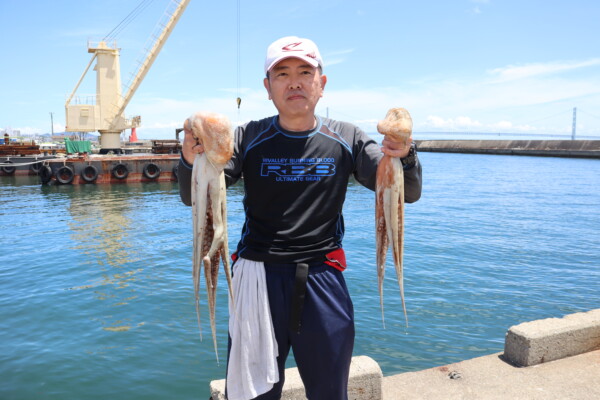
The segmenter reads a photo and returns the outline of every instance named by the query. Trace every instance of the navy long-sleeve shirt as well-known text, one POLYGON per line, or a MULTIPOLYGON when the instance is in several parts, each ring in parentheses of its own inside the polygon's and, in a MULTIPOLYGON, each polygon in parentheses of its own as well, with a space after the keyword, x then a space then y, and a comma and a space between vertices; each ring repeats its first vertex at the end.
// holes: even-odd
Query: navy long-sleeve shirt
MULTIPOLYGON (((349 179, 353 175, 357 181, 371 190, 375 189, 377 165, 382 156, 380 146, 360 129, 351 124, 318 117, 316 129, 304 132, 293 132, 285 130, 279 126, 277 117, 270 117, 241 126, 236 130, 233 157, 225 168, 226 182, 229 187, 243 176, 245 195, 243 202, 246 217, 237 249, 238 256, 257 261, 291 263, 323 260, 325 254, 342 246, 344 227, 342 211, 349 179)), ((422 178, 421 166, 418 159, 413 167, 404 170, 405 184, 405 202, 410 203, 418 200, 421 194, 422 178)), ((182 158, 179 169, 179 182, 182 201, 191 206, 191 166, 182 158)))

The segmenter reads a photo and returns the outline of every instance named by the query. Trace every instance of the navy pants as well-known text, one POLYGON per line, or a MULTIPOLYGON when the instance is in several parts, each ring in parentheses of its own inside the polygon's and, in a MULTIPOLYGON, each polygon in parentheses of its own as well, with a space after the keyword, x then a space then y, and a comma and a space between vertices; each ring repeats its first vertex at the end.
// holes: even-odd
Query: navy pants
POLYGON ((291 330, 289 324, 296 269, 295 264, 283 264, 265 263, 266 277, 270 307, 279 352, 278 361, 280 381, 268 392, 257 397, 256 400, 271 400, 280 399, 284 380, 285 363, 291 347, 309 400, 347 400, 347 391, 349 371, 355 337, 353 307, 342 272, 326 264, 310 265, 306 293, 301 319, 301 327, 299 332, 291 330))

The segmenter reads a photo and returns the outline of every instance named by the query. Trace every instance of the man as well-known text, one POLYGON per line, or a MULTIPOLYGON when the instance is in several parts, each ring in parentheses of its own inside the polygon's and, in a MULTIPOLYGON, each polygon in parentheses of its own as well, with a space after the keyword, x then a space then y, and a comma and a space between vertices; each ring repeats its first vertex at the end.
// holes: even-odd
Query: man
MULTIPOLYGON (((354 322, 353 307, 342 273, 346 266, 342 245, 344 230, 342 208, 350 175, 363 185, 374 191, 377 165, 383 153, 402 159, 404 166, 406 203, 419 200, 421 192, 421 167, 413 145, 383 140, 382 149, 360 129, 350 124, 316 116, 315 109, 327 83, 327 77, 322 73, 323 63, 317 47, 311 40, 294 37, 286 37, 273 42, 267 50, 264 85, 278 112, 276 116, 250 122, 235 131, 234 154, 225 171, 228 186, 243 177, 245 191, 244 206, 246 218, 235 256, 234 279, 246 269, 246 264, 239 265, 241 260, 257 264, 264 273, 272 327, 276 341, 276 366, 279 380, 253 392, 257 399, 280 399, 284 377, 285 361, 291 347, 309 399, 347 399, 348 376, 354 341, 354 322)), ((191 131, 186 131, 183 147, 179 181, 182 200, 189 205, 191 169, 195 154, 204 151, 193 139, 191 131)), ((229 397, 240 385, 234 381, 231 363, 234 346, 240 345, 252 348, 253 343, 240 343, 232 333, 230 320, 230 361, 227 384, 229 397)), ((246 316, 252 321, 254 311, 249 309, 246 316)))

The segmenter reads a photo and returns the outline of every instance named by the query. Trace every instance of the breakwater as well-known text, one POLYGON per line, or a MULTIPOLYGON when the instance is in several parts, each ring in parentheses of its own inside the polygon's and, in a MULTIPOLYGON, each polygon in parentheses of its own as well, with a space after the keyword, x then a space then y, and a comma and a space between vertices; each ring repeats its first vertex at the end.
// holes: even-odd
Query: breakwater
POLYGON ((590 158, 600 158, 600 140, 415 140, 419 150, 426 152, 461 153, 512 155, 540 156, 561 157, 590 158))

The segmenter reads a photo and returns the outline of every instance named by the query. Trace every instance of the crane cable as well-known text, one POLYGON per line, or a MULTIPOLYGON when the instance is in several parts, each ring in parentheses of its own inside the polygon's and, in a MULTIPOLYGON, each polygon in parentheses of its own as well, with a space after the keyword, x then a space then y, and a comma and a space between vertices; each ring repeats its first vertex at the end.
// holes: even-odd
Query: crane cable
POLYGON ((240 119, 240 108, 242 99, 241 98, 240 88, 241 86, 241 34, 240 21, 241 17, 240 6, 240 0, 237 0, 237 44, 236 42, 237 50, 237 72, 236 70, 237 78, 237 96, 238 120, 240 119))
POLYGON ((142 0, 125 18, 103 38, 103 41, 112 40, 116 39, 117 36, 134 20, 155 0, 142 0))

